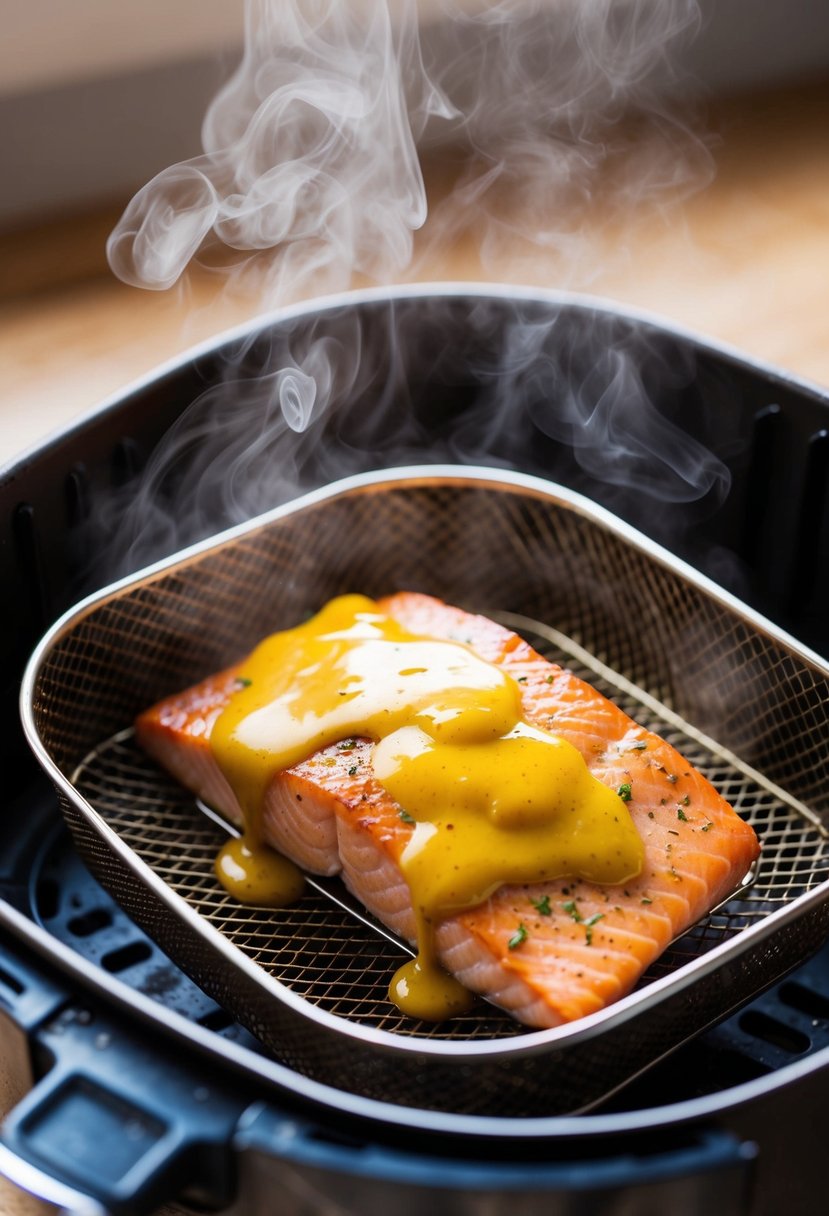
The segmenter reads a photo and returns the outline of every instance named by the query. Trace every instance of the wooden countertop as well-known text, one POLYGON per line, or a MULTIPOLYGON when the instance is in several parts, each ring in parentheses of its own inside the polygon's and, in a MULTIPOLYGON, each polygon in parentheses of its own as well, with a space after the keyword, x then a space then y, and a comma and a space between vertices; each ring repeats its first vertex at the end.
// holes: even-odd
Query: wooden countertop
MULTIPOLYGON (((829 82, 809 86, 721 103, 709 115, 717 173, 709 186, 657 221, 632 229, 594 209, 587 227, 593 253, 564 278, 561 263, 540 254, 519 263, 506 251, 485 269, 470 239, 436 250, 421 249, 413 280, 487 280, 583 290, 654 312, 829 388, 829 82)), ((0 238, 0 262, 5 272, 0 294, 0 463, 89 409, 128 382, 191 345, 262 311, 259 300, 223 295, 219 279, 198 273, 186 286, 161 295, 127 288, 107 273, 102 245, 119 209, 115 209, 0 238)), ((52 1210, 0 1184, 0 1210, 14 1216, 52 1210)))

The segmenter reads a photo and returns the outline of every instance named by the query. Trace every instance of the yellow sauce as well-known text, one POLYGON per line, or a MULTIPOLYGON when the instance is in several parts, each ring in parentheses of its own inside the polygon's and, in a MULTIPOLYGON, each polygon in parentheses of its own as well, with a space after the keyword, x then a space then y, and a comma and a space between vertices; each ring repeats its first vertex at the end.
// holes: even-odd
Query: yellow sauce
POLYGON ((269 907, 284 907, 296 902, 304 892, 305 882, 303 874, 293 862, 261 843, 255 841, 246 833, 242 837, 229 840, 220 851, 215 866, 217 877, 228 892, 243 903, 269 907))
POLYGON ((245 818, 245 836, 222 850, 216 872, 227 888, 244 901, 275 905, 290 902, 298 895, 298 870, 262 844, 261 820, 265 794, 273 777, 321 748, 353 736, 373 739, 372 774, 415 824, 399 861, 412 896, 418 931, 418 957, 398 971, 389 989, 393 1001, 412 1016, 438 1018, 463 1009, 469 997, 457 982, 438 968, 433 931, 443 917, 481 903, 503 883, 530 883, 575 876, 608 885, 628 881, 642 869, 643 846, 622 798, 592 776, 574 746, 524 721, 518 682, 462 644, 411 635, 364 596, 344 596, 332 601, 312 620, 262 641, 240 670, 239 689, 212 729, 214 755, 239 799, 245 818))

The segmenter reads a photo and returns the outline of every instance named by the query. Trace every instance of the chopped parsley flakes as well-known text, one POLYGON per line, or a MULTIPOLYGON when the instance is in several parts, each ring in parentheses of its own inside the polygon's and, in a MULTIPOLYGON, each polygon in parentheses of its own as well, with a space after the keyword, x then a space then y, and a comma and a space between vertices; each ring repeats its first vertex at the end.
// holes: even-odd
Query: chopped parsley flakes
POLYGON ((528 932, 523 922, 520 922, 517 929, 507 942, 508 949, 513 950, 519 947, 528 937, 528 932))
POLYGON ((592 945, 593 934, 592 930, 592 926, 598 922, 603 917, 603 913, 597 913, 584 922, 586 933, 586 943, 588 946, 592 945))
POLYGON ((632 796, 632 788, 631 783, 627 782, 620 785, 617 791, 618 796, 625 802, 630 801, 632 796))
POLYGON ((552 914, 550 904, 549 895, 545 894, 545 895, 537 899, 531 897, 530 901, 533 906, 540 915, 549 916, 552 914))
POLYGON ((571 900, 563 904, 563 908, 572 918, 577 923, 583 924, 585 928, 586 940, 586 945, 591 946, 593 937, 592 928, 597 922, 603 918, 604 913, 596 913, 586 919, 583 918, 578 909, 575 900, 571 900))

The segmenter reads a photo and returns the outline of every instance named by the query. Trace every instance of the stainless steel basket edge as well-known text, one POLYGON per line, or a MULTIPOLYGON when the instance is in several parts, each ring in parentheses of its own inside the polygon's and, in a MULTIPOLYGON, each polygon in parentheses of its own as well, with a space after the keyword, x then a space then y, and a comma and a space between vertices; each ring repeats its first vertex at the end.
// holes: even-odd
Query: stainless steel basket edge
POLYGON ((227 545, 274 522, 332 498, 356 492, 382 490, 385 486, 416 485, 437 481, 485 485, 492 488, 522 490, 594 520, 657 563, 677 574, 747 622, 755 631, 766 635, 829 678, 829 661, 679 557, 597 503, 567 487, 525 473, 483 466, 427 464, 400 467, 357 474, 308 492, 284 504, 187 547, 86 596, 63 613, 44 634, 28 660, 21 683, 19 702, 21 718, 30 745, 38 755, 38 733, 30 712, 34 684, 45 654, 64 634, 98 605, 141 582, 148 582, 198 559, 201 555, 227 545))
POLYGON ((77 791, 53 760, 39 733, 34 712, 38 674, 52 646, 103 603, 199 560, 201 555, 234 543, 238 538, 330 498, 443 480, 495 489, 518 490, 556 503, 597 522, 673 572, 677 572, 771 638, 829 677, 829 669, 821 660, 719 588, 614 517, 578 495, 535 478, 480 469, 429 466, 359 476, 315 492, 104 589, 64 615, 43 639, 28 664, 21 691, 21 710, 25 733, 39 760, 58 789, 72 829, 86 840, 89 830, 161 904, 183 918, 197 934, 214 938, 210 947, 249 973, 247 977, 301 1018, 312 1020, 323 1034, 329 1032, 398 1062, 407 1055, 421 1067, 430 1059, 449 1067, 520 1060, 540 1056, 550 1057, 589 1044, 594 1036, 621 1029, 629 1020, 661 1003, 667 991, 675 995, 743 954, 750 954, 765 937, 813 911, 821 934, 827 929, 819 909, 829 895, 829 882, 812 891, 683 968, 682 976, 668 976, 578 1023, 551 1031, 531 1032, 515 1040, 470 1043, 459 1051, 459 1045, 397 1038, 368 1028, 358 1029, 309 1005, 247 961, 139 859, 77 791))

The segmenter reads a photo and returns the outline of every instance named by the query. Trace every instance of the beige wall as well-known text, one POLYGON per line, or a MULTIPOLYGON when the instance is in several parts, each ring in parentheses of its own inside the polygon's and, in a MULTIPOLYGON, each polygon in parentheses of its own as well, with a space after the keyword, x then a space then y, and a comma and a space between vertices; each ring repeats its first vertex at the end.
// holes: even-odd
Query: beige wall
POLYGON ((3 7, 3 36, 0 40, 0 95, 45 90, 169 62, 190 59, 242 44, 244 0, 26 0, 9 0, 3 7))

